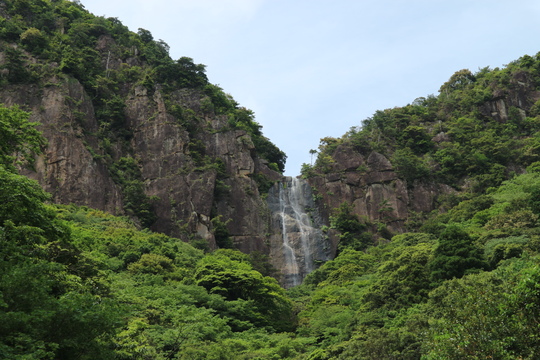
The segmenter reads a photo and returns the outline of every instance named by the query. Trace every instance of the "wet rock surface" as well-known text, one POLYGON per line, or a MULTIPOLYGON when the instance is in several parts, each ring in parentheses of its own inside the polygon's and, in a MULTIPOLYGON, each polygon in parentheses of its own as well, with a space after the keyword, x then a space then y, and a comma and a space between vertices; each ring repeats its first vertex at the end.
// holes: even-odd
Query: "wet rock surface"
POLYGON ((288 288, 300 284, 306 275, 313 271, 319 264, 331 259, 333 255, 330 238, 322 230, 323 221, 313 199, 310 185, 304 179, 284 177, 281 181, 273 186, 269 192, 267 202, 272 215, 271 222, 272 234, 270 238, 271 258, 273 265, 281 271, 283 286, 288 288))

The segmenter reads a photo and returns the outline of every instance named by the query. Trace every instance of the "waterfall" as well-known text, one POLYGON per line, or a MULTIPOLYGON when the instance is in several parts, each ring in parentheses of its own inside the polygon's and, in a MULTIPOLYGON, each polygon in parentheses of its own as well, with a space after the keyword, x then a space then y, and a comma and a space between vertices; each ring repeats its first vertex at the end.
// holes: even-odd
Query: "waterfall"
POLYGON ((304 180, 299 178, 285 177, 282 182, 278 183, 269 191, 268 204, 272 212, 274 239, 272 243, 274 263, 282 270, 282 286, 289 288, 300 284, 306 275, 315 270, 317 261, 326 261, 330 259, 330 251, 328 242, 320 228, 321 220, 313 200, 310 185, 304 180))

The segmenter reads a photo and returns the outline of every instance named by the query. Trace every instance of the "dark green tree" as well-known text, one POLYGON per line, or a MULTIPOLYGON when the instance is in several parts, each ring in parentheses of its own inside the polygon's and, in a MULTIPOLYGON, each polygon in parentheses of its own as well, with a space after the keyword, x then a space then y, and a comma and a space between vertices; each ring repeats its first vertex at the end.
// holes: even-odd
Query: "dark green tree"
POLYGON ((426 179, 430 176, 430 171, 428 167, 421 158, 416 155, 410 148, 406 147, 395 151, 391 159, 394 167, 399 176, 403 178, 408 181, 408 185, 412 187, 412 182, 417 179, 426 179))
POLYGON ((433 147, 433 143, 430 136, 427 132, 424 127, 411 125, 405 128, 402 133, 399 140, 402 146, 410 148, 416 154, 421 154, 429 152, 433 147))
POLYGON ((216 242, 219 248, 225 248, 229 249, 233 248, 233 242, 231 236, 230 238, 230 233, 226 225, 232 220, 223 221, 221 220, 222 216, 217 216, 211 220, 211 221, 216 242))
POLYGON ((491 272, 475 274, 446 282, 431 293, 428 310, 431 314, 432 319, 428 338, 424 345, 425 351, 425 359, 433 360, 438 359, 537 359, 540 355, 540 337, 538 332, 539 300, 539 287, 540 275, 536 260, 531 263, 516 261, 491 272))
POLYGON ((5 63, 2 65, 0 67, 7 70, 6 78, 9 83, 18 84, 30 83, 35 80, 28 68, 22 51, 18 49, 9 47, 4 50, 5 56, 5 63))
POLYGON ((343 202, 339 207, 335 209, 334 214, 330 219, 332 228, 338 230, 340 233, 340 241, 338 245, 338 250, 339 252, 347 248, 355 250, 364 250, 369 244, 370 246, 372 240, 370 235, 367 231, 366 225, 360 222, 358 215, 355 215, 353 206, 347 202, 343 202))
POLYGON ((368 293, 365 296, 366 305, 373 309, 378 308, 397 309, 409 306, 424 301, 427 297, 428 293, 431 288, 430 283, 430 272, 429 263, 433 250, 433 245, 429 243, 421 243, 413 246, 402 246, 398 247, 391 252, 388 260, 383 262, 378 270, 378 277, 368 293))
POLYGON ((445 280, 456 278, 460 278, 467 273, 475 272, 486 269, 487 265, 483 259, 482 252, 475 245, 472 240, 466 232, 456 225, 449 225, 441 234, 439 238, 439 242, 434 252, 433 259, 429 262, 429 267, 431 271, 431 278, 434 284, 438 284, 445 280))
POLYGON ((22 111, 19 107, 15 106, 7 108, 0 104, 0 164, 12 169, 12 164, 15 159, 14 156, 18 156, 20 160, 25 160, 31 163, 33 162, 35 154, 41 152, 41 146, 45 144, 45 139, 42 137, 41 132, 36 129, 37 123, 29 122, 29 113, 22 111))
POLYGON ((202 286, 211 293, 223 296, 227 301, 231 302, 231 310, 237 308, 235 317, 261 327, 267 327, 276 331, 291 331, 293 322, 292 304, 274 278, 265 277, 253 269, 248 262, 233 260, 223 252, 213 256, 209 256, 201 260, 197 267, 195 277, 197 285, 202 286))

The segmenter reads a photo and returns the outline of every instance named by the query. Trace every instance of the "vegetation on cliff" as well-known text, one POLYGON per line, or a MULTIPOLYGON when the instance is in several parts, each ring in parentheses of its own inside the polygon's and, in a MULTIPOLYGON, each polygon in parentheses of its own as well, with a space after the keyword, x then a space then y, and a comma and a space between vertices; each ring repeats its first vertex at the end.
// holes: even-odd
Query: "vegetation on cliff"
MULTIPOLYGON (((356 214, 348 202, 331 210, 330 227, 341 235, 337 257, 310 274, 302 285, 286 291, 279 286, 263 256, 224 249, 206 253, 178 239, 143 229, 131 220, 82 206, 50 204, 50 196, 35 182, 16 173, 16 167, 32 160, 45 141, 28 118, 29 114, 17 107, 0 107, 0 358, 10 359, 424 359, 536 359, 540 357, 539 313, 540 305, 540 165, 539 57, 525 56, 502 69, 458 72, 441 87, 441 92, 403 107, 380 111, 339 139, 324 138, 315 166, 306 166, 304 175, 313 179, 335 173, 340 149, 347 148, 363 154, 374 152, 386 157, 409 188, 428 182, 448 185, 453 191, 438 195, 436 210, 417 215, 408 232, 396 235, 356 214)), ((207 97, 202 110, 225 116, 228 127, 249 133, 257 153, 281 171, 286 157, 262 135, 251 113, 206 79, 204 68, 187 58, 171 61, 166 44, 154 40, 146 29, 132 34, 116 20, 91 16, 80 4, 66 1, 17 0, 0 2, 0 49, 3 53, 0 86, 35 84, 46 87, 45 79, 64 76, 77 78, 93 98, 100 123, 99 139, 111 172, 124 191, 127 212, 151 223, 150 201, 143 192, 135 157, 115 157, 107 149, 130 146, 130 134, 124 125, 125 88, 137 84, 152 92, 159 86, 170 97, 177 88, 190 88, 207 97), (115 67, 107 64, 109 52, 116 51, 126 64, 133 60, 136 65, 115 67), (100 54, 96 43, 112 36, 116 45, 100 54)), ((190 135, 191 172, 210 167, 225 178, 224 164, 207 156, 204 143, 197 137, 200 123, 193 112, 168 100, 168 110, 190 135)), ((232 245, 223 220, 218 216, 213 219, 223 248, 232 245)), ((383 202, 377 213, 383 223, 391 210, 383 202)), ((362 166, 349 171, 362 175, 367 169, 362 166)))
MULTIPOLYGON (((488 358, 511 359, 533 359, 539 356, 536 311, 540 299, 538 289, 540 227, 536 205, 540 180, 538 142, 540 134, 540 119, 537 107, 540 99, 540 55, 524 56, 502 69, 482 69, 474 74, 467 70, 458 71, 441 87, 439 95, 418 99, 406 106, 379 111, 340 138, 322 138, 316 164, 303 166, 303 176, 319 184, 316 179, 352 179, 351 174, 367 174, 370 164, 351 169, 340 163, 344 149, 366 155, 377 153, 390 160, 384 170, 393 171, 398 175, 380 179, 395 184, 402 180, 411 193, 425 184, 443 184, 451 188, 435 197, 434 210, 417 213, 410 211, 406 226, 411 232, 397 235, 389 234, 385 225, 396 219, 371 219, 354 214, 354 207, 346 203, 333 211, 333 227, 340 231, 341 254, 310 275, 296 292, 302 292, 310 300, 299 316, 299 333, 317 337, 322 345, 312 353, 310 359, 475 359, 488 358), (366 243, 366 231, 351 240, 352 229, 370 229, 374 237, 366 243)), ((387 208, 379 203, 379 214, 387 208)))
MULTIPOLYGON (((169 56, 169 46, 161 40, 155 40, 150 31, 141 28, 135 34, 115 18, 97 17, 86 11, 79 1, 14 0, 0 2, 0 86, 38 86, 40 90, 74 80, 83 85, 85 95, 89 96, 98 124, 98 129, 89 129, 85 124, 88 109, 78 109, 83 99, 71 99, 83 138, 87 135, 97 136, 99 144, 88 142, 87 146, 97 161, 105 164, 113 180, 121 189, 125 212, 148 227, 156 221, 154 202, 145 189, 145 180, 140 171, 140 160, 133 142, 135 129, 127 123, 127 101, 136 89, 144 89, 146 95, 159 92, 169 113, 189 138, 184 172, 191 172, 222 168, 221 159, 207 152, 204 134, 217 131, 207 124, 208 116, 225 117, 227 126, 221 127, 218 131, 241 130, 248 134, 254 147, 254 156, 265 160, 270 168, 278 172, 283 172, 287 156, 262 134, 261 127, 255 120, 253 112, 240 106, 230 95, 208 81, 204 65, 194 63, 192 58, 184 57, 174 60, 169 56), (183 90, 197 98, 197 111, 189 107, 184 107, 177 101, 183 90)), ((263 191, 266 186, 264 174, 258 172, 253 175, 263 191)))

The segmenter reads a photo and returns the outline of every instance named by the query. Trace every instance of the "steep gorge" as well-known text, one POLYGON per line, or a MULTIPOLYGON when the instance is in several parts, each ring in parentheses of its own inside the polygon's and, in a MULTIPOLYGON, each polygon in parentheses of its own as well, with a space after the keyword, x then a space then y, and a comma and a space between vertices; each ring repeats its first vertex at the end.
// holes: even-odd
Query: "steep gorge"
MULTIPOLYGON (((208 248, 233 247, 246 253, 259 252, 269 256, 273 265, 282 271, 285 286, 297 285, 318 264, 335 256, 339 237, 335 231, 322 231, 330 226, 334 210, 343 202, 350 203, 376 240, 412 229, 432 211, 441 207, 442 197, 467 192, 471 187, 494 186, 539 158, 537 143, 528 140, 536 125, 532 119, 538 114, 539 91, 535 65, 525 58, 505 73, 501 70, 475 76, 469 72, 459 72, 443 86, 443 95, 400 108, 385 110, 366 123, 363 129, 324 142, 316 165, 302 176, 308 180, 282 177, 279 164, 284 158, 262 134, 251 113, 206 79, 203 66, 195 64, 188 57, 173 61, 168 55, 166 44, 154 40, 148 31, 130 32, 116 20, 94 17, 76 4, 60 1, 53 10, 59 16, 71 10, 70 21, 43 29, 35 42, 26 41, 23 28, 3 32, 0 41, 0 102, 7 106, 18 105, 31 113, 31 120, 38 122, 48 143, 32 169, 21 168, 21 173, 37 180, 60 203, 73 203, 129 216, 140 225, 208 248), (516 160, 504 158, 505 148, 492 157, 486 150, 472 159, 459 160, 456 154, 448 154, 453 140, 465 135, 458 134, 459 122, 477 121, 470 132, 511 123, 522 132, 509 135, 513 142, 507 149, 523 151, 524 157, 516 160), (444 174, 445 161, 466 163, 461 174, 444 174), (408 164, 403 165, 396 154, 411 147, 409 159, 419 160, 419 170, 408 164)), ((0 15, 6 19, 18 18, 5 1, 0 1, 0 15)))

